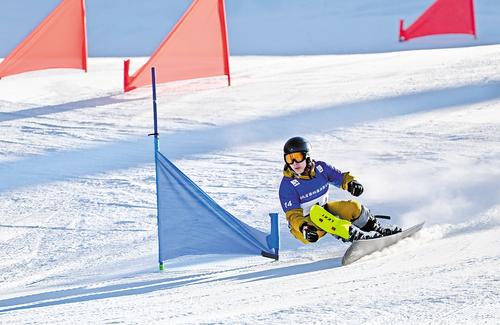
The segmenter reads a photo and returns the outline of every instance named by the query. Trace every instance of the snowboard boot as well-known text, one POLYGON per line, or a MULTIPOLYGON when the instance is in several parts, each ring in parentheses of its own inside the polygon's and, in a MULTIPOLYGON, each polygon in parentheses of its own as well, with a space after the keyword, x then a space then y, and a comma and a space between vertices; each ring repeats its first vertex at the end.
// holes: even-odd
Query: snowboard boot
POLYGON ((349 235, 350 235, 348 239, 342 240, 345 242, 351 242, 359 240, 364 240, 378 238, 382 236, 377 232, 366 232, 352 225, 350 225, 349 230, 349 235))
POLYGON ((397 226, 387 225, 382 226, 378 221, 376 217, 370 214, 370 215, 366 224, 361 229, 362 231, 367 232, 373 231, 381 235, 382 236, 387 236, 401 232, 402 230, 401 228, 397 226))

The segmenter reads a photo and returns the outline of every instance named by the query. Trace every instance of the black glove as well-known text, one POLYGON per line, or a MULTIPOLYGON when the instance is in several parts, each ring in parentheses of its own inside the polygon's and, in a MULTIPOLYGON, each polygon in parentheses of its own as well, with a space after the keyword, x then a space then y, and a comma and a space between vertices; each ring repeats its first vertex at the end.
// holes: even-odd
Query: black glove
POLYGON ((300 229, 305 239, 310 242, 314 242, 318 241, 319 237, 317 232, 317 228, 315 226, 305 223, 301 225, 300 229))
POLYGON ((363 186, 359 183, 356 181, 354 180, 348 183, 348 192, 349 192, 354 196, 360 196, 363 192, 363 186))

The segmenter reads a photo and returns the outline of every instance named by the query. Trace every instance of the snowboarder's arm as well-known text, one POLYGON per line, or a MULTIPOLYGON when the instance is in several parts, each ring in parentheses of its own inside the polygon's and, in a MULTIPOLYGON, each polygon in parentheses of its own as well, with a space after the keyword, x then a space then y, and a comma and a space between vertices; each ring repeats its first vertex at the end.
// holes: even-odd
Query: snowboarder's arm
POLYGON ((348 184, 356 179, 355 176, 351 175, 350 172, 344 172, 346 173, 342 173, 342 182, 340 188, 347 191, 348 189, 348 184))
POLYGON ((355 176, 350 174, 349 172, 344 172, 346 173, 342 173, 342 186, 341 184, 340 188, 347 191, 348 189, 349 191, 349 183, 356 180, 356 178, 355 176))
POLYGON ((324 173, 328 181, 337 187, 346 190, 348 189, 348 183, 354 180, 356 178, 348 172, 342 172, 338 169, 327 163, 321 161, 317 161, 320 172, 324 173))
POLYGON ((302 225, 306 223, 310 219, 304 215, 303 210, 300 206, 300 201, 297 193, 291 184, 289 179, 284 178, 281 183, 279 191, 279 195, 282 207, 289 225, 291 233, 300 241, 303 243, 310 243, 304 237, 300 229, 302 225))
POLYGON ((286 218, 288 222, 290 228, 290 232, 294 235, 294 237, 303 243, 308 244, 316 241, 326 233, 323 231, 316 231, 316 239, 310 241, 304 237, 303 228, 305 225, 314 227, 316 229, 310 218, 303 215, 303 208, 298 208, 296 209, 288 210, 286 213, 286 218))
POLYGON ((306 222, 306 218, 303 214, 303 210, 302 208, 299 208, 295 209, 289 210, 285 213, 287 221, 291 228, 299 232, 300 232, 300 228, 302 224, 306 222))
POLYGON ((361 195, 363 192, 363 188, 361 184, 356 180, 355 176, 351 175, 350 172, 345 172, 343 173, 339 170, 332 166, 328 164, 323 162, 318 162, 325 172, 327 176, 328 181, 332 183, 336 186, 344 190, 349 191, 352 195, 357 196, 361 195))
POLYGON ((355 178, 355 177, 348 172, 344 173, 343 174, 343 181, 341 187, 342 189, 346 190, 352 194, 354 196, 360 196, 363 192, 364 191, 363 187, 355 178))

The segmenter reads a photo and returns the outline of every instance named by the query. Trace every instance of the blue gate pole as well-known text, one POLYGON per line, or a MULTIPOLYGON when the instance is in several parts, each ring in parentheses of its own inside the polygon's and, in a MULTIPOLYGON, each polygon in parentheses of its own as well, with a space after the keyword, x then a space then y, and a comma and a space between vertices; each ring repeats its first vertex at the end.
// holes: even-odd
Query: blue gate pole
POLYGON ((279 230, 278 213, 270 213, 271 222, 270 245, 274 250, 275 258, 277 261, 279 258, 280 241, 279 234, 279 230))
POLYGON ((159 198, 158 187, 159 189, 158 180, 158 162, 157 162, 159 147, 159 138, 157 118, 157 107, 156 84, 156 74, 155 67, 151 67, 152 85, 153 107, 154 132, 155 133, 149 134, 154 136, 154 152, 155 162, 156 184, 157 213, 158 240, 159 254, 159 267, 160 271, 164 271, 164 261, 160 259, 162 255, 161 252, 162 252, 160 236, 160 232, 161 226, 160 228, 161 221, 159 211, 159 198))

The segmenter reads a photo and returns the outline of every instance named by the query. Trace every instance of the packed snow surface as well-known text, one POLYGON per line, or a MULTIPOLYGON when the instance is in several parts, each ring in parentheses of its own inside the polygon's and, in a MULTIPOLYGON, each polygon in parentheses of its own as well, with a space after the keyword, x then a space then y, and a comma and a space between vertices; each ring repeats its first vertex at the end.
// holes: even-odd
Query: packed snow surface
MULTIPOLYGON (((223 77, 159 85, 158 91, 160 150, 225 209, 250 225, 267 232, 270 212, 280 212, 281 246, 279 262, 256 256, 186 256, 168 261, 164 273, 158 270, 157 258, 156 205, 153 142, 151 89, 147 87, 122 94, 122 58, 90 58, 88 74, 77 70, 45 70, 0 79, 0 324, 259 324, 400 324, 499 324, 500 318, 500 89, 500 45, 477 46, 390 52, 374 48, 373 53, 299 56, 231 56, 232 85, 228 88, 223 77), (276 194, 283 166, 282 145, 290 136, 306 136, 313 144, 312 156, 356 175, 366 190, 359 200, 375 213, 392 215, 391 222, 408 227, 425 220, 425 228, 417 235, 343 268, 340 259, 349 245, 328 237, 313 245, 302 245, 290 235, 276 194)), ((352 199, 349 193, 334 189, 331 198, 352 199)), ((147 58, 134 58, 133 72, 147 58)), ((182 237, 197 236, 195 229, 182 237)))

